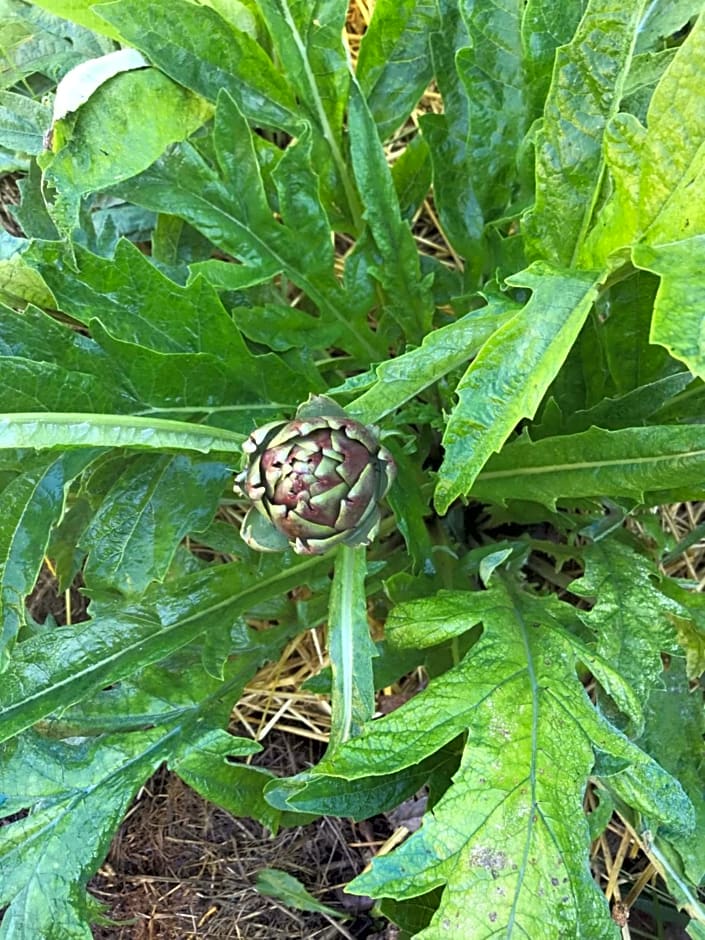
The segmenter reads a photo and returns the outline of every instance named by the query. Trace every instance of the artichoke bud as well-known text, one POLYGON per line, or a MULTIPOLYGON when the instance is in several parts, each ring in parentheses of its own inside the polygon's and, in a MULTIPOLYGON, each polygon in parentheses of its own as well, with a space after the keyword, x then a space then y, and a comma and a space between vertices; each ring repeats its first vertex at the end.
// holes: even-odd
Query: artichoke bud
POLYGON ((235 492, 253 502, 242 523, 241 534, 250 546, 262 551, 283 551, 290 545, 300 554, 321 554, 339 544, 358 546, 368 544, 376 535, 381 517, 379 503, 388 491, 395 474, 395 465, 389 452, 380 445, 374 430, 350 418, 340 406, 323 396, 316 396, 300 407, 293 421, 270 423, 255 430, 242 446, 248 462, 235 481, 235 492))

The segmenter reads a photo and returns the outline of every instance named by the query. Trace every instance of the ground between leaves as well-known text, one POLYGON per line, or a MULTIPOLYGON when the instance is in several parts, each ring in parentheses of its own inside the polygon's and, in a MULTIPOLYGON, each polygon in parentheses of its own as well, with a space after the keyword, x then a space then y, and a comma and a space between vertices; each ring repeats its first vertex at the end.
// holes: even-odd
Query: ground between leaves
MULTIPOLYGON (((91 894, 106 904, 111 918, 118 923, 93 928, 95 940, 171 940, 193 938, 265 940, 280 938, 327 940, 342 937, 387 937, 383 922, 373 920, 366 911, 372 902, 350 897, 343 901, 342 884, 363 867, 375 846, 369 844, 370 827, 357 827, 343 821, 326 819, 309 826, 286 830, 273 840, 260 825, 248 820, 239 820, 201 799, 173 775, 161 769, 143 790, 113 843, 108 858, 90 885, 91 894), (316 897, 333 907, 350 911, 351 918, 342 927, 318 914, 295 911, 257 893, 253 886, 258 870, 267 867, 283 868, 303 882, 316 897)), ((289 753, 292 745, 276 735, 275 749, 289 753)))

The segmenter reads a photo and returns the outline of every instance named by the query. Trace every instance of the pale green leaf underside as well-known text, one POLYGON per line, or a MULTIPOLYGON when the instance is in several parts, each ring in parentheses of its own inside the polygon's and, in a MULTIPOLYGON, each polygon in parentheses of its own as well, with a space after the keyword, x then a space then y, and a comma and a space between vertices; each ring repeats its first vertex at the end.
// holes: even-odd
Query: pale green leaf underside
POLYGON ((554 508, 556 501, 595 497, 627 498, 652 503, 663 502, 662 493, 683 494, 681 499, 694 498, 705 492, 705 432, 701 426, 652 426, 611 431, 595 428, 578 434, 544 439, 535 443, 525 437, 505 448, 501 454, 493 458, 477 479, 472 493, 477 498, 502 503, 509 499, 532 500, 554 508))
POLYGON ((110 79, 123 72, 148 67, 150 63, 135 49, 125 48, 85 61, 71 70, 61 79, 56 88, 53 105, 53 122, 59 120, 88 102, 93 93, 110 79))
POLYGON ((163 450, 181 450, 230 454, 239 453, 244 436, 224 429, 203 427, 183 422, 164 419, 151 419, 131 416, 79 413, 30 412, 0 415, 0 448, 69 449, 77 447, 128 447, 163 450))

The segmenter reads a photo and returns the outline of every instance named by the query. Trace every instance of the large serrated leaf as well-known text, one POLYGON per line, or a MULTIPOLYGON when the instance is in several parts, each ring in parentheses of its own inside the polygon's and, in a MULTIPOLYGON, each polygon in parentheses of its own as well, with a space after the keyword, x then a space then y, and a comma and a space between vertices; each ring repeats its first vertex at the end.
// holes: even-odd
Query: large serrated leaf
POLYGON ((614 539, 605 539, 587 547, 583 555, 586 567, 584 576, 571 584, 571 591, 581 596, 595 598, 595 604, 589 612, 580 612, 581 619, 590 627, 596 639, 596 650, 634 687, 644 706, 650 693, 660 682, 663 671, 662 654, 676 653, 677 647, 673 618, 678 612, 678 605, 660 591, 654 581, 653 567, 644 556, 614 539), (649 617, 643 616, 646 609, 649 617))
POLYGON ((468 265, 476 275, 481 267, 478 257, 484 219, 477 196, 469 182, 472 178, 472 158, 468 145, 470 104, 456 67, 456 51, 469 45, 469 37, 458 4, 450 0, 444 0, 439 5, 440 18, 439 29, 430 39, 435 76, 442 95, 444 107, 443 114, 423 115, 420 122, 423 134, 429 146, 433 171, 434 199, 443 231, 454 249, 465 258, 468 265))
POLYGON ((422 277, 418 252, 408 224, 402 217, 392 178, 374 121, 359 86, 355 83, 351 89, 349 123, 351 160, 358 189, 365 203, 364 214, 382 261, 372 271, 373 275, 382 285, 386 293, 386 305, 407 337, 416 342, 428 332, 433 312, 433 302, 428 278, 422 277))
POLYGON ((532 119, 542 112, 545 98, 550 85, 557 48, 568 43, 572 39, 587 4, 587 0, 528 0, 525 6, 521 26, 527 93, 532 119))
MULTIPOLYGON (((313 391, 308 375, 295 370, 273 354, 253 355, 211 285, 199 277, 183 288, 166 277, 127 240, 119 240, 113 259, 105 259, 76 245, 72 264, 60 244, 36 242, 27 253, 27 259, 53 286, 57 303, 67 314, 89 326, 101 350, 110 358, 101 357, 101 370, 94 361, 92 371, 100 373, 100 381, 92 383, 83 376, 71 376, 72 383, 61 398, 47 382, 39 383, 47 399, 55 394, 55 410, 90 410, 78 397, 71 407, 67 397, 77 383, 87 384, 87 393, 103 402, 100 411, 131 411, 143 414, 174 409, 178 412, 220 410, 229 414, 231 423, 250 431, 252 410, 285 408, 313 391), (119 376, 126 391, 121 394, 128 404, 111 403, 105 371, 119 376)), ((96 359, 94 346, 92 356, 82 358, 86 368, 96 359)))
POLYGON ((335 147, 341 133, 350 77, 349 67, 342 37, 348 5, 346 0, 260 0, 260 8, 282 65, 301 101, 322 130, 329 144, 335 147))
POLYGON ((512 319, 494 332, 484 345, 457 387, 458 404, 448 420, 443 439, 445 455, 436 490, 435 501, 440 512, 446 512, 454 499, 467 493, 490 455, 499 449, 522 418, 533 417, 543 396, 560 369, 590 310, 596 296, 599 277, 591 273, 561 272, 539 264, 511 278, 511 284, 532 288, 532 298, 512 319))
POLYGON ((69 258, 63 245, 58 243, 35 242, 24 258, 39 271, 51 287, 62 310, 85 325, 98 318, 108 331, 118 339, 167 352, 204 352, 222 356, 236 354, 241 342, 235 327, 212 287, 199 278, 185 288, 175 283, 158 270, 138 248, 125 239, 120 239, 113 258, 102 258, 79 245, 73 246, 73 257, 69 258))
POLYGON ((702 305, 702 293, 705 280, 703 276, 703 263, 705 259, 705 233, 684 240, 658 246, 638 245, 632 250, 635 263, 660 275, 661 281, 654 304, 650 339, 666 348, 670 354, 685 363, 690 370, 701 378, 705 377, 705 344, 703 340, 703 328, 705 317, 702 305), (678 310, 678 318, 674 317, 674 310, 678 310))
POLYGON ((630 66, 637 30, 645 3, 641 0, 616 7, 612 0, 589 0, 585 13, 571 42, 560 48, 556 54, 554 74, 546 102, 543 124, 536 137, 536 205, 525 221, 527 242, 533 254, 560 265, 568 265, 575 261, 587 232, 599 193, 603 166, 602 142, 606 126, 619 109, 622 89, 630 66))
POLYGON ((103 382, 108 361, 95 343, 78 331, 72 330, 33 306, 29 306, 20 314, 5 308, 0 308, 0 355, 44 363, 52 363, 60 365, 70 372, 103 373, 103 382))
POLYGON ((343 151, 343 123, 351 77, 347 52, 342 37, 348 5, 346 0, 260 0, 261 14, 267 26, 278 60, 297 94, 300 105, 312 127, 318 172, 325 192, 324 203, 342 227, 360 229, 360 208, 343 151))
POLYGON ((700 77, 705 66, 705 15, 701 15, 667 69, 653 94, 647 117, 647 129, 643 144, 639 193, 640 197, 639 213, 640 225, 649 244, 660 244, 673 241, 692 235, 705 233, 705 211, 702 206, 705 189, 705 156, 702 145, 705 134, 705 104, 697 92, 700 77))
POLYGON ((500 217, 515 196, 517 177, 517 154, 530 120, 527 107, 521 31, 523 5, 513 0, 497 0, 491 3, 476 2, 458 5, 465 20, 469 41, 468 47, 458 50, 455 62, 458 73, 466 91, 469 111, 467 143, 469 147, 472 185, 486 221, 500 217))
POLYGON ((230 658, 223 681, 211 680, 198 665, 198 650, 151 668, 107 690, 44 725, 43 733, 32 729, 0 747, 0 816, 31 809, 30 815, 0 827, 0 904, 10 904, 4 913, 0 936, 33 940, 39 936, 55 940, 91 937, 88 921, 96 906, 85 890, 87 880, 103 856, 134 792, 161 763, 168 760, 206 797, 214 798, 218 789, 240 784, 217 795, 233 814, 254 816, 275 827, 279 814, 264 803, 260 791, 271 775, 246 766, 225 764, 225 754, 246 754, 258 750, 258 744, 228 735, 219 727, 226 722, 231 702, 263 661, 279 654, 287 632, 274 630, 232 639, 240 655, 230 658))
MULTIPOLYGON (((136 410, 138 402, 128 389, 121 375, 110 368, 108 358, 92 340, 67 327, 30 305, 21 315, 0 306, 0 358, 4 382, 0 390, 0 412, 27 411, 64 411, 125 413, 136 410)), ((27 272, 40 279, 39 275, 30 267, 27 272)), ((51 307, 57 304, 52 296, 51 307)))
POLYGON ((705 233, 705 217, 702 194, 705 190, 705 158, 701 142, 705 131, 705 107, 696 90, 705 62, 705 16, 701 16, 665 71, 652 96, 648 110, 646 129, 633 114, 617 114, 605 135, 607 162, 614 180, 614 193, 604 206, 582 258, 592 263, 618 249, 628 247, 639 239, 658 246, 705 233))
POLYGON ((252 577, 237 564, 221 566, 158 589, 145 604, 122 608, 119 613, 106 613, 93 620, 32 638, 16 646, 14 658, 3 676, 3 697, 0 706, 0 740, 6 740, 50 713, 73 704, 97 690, 129 676, 136 670, 161 659, 190 642, 216 624, 232 624, 252 605, 301 585, 312 570, 328 566, 326 562, 316 558, 304 561, 267 579, 252 577))
MULTIPOLYGON (((457 599, 456 616, 445 631, 449 635, 483 621, 484 635, 459 664, 392 715, 375 722, 321 765, 320 770, 349 780, 408 765, 433 752, 465 728, 470 729, 464 757, 451 786, 420 829, 401 849, 375 861, 371 871, 358 877, 350 887, 356 893, 371 893, 401 900, 421 895, 440 885, 446 886, 439 908, 422 937, 460 936, 491 937, 501 931, 505 936, 611 938, 617 933, 590 874, 588 860, 588 828, 582 809, 582 795, 593 761, 592 744, 634 764, 643 790, 658 779, 664 789, 657 806, 669 821, 679 811, 688 815, 688 801, 677 783, 595 713, 575 672, 577 658, 569 636, 557 626, 545 602, 497 584, 487 592, 445 595, 457 599)), ((435 618, 435 598, 402 605, 390 617, 397 642, 412 645, 426 635, 430 618, 443 633, 443 617, 435 618)))
MULTIPOLYGON (((10 88, 29 76, 42 75, 55 82, 73 67, 85 60, 111 51, 114 47, 112 42, 70 22, 42 9, 43 4, 27 3, 22 0, 3 0, 0 18, 0 45, 3 49, 3 60, 0 66, 0 88, 10 88)), ((57 4, 71 0, 56 0, 57 4)), ((46 0, 48 6, 53 0, 46 0)))
MULTIPOLYGON (((30 358, 18 358, 9 356, 0 358, 0 367, 3 377, 3 386, 0 390, 0 412, 74 411, 88 413, 114 412, 119 414, 136 410, 137 402, 127 389, 114 386, 112 376, 101 382, 96 376, 79 371, 70 371, 57 364, 46 362, 37 362, 30 358)), ((93 364, 86 361, 85 366, 89 369, 93 364)))
MULTIPOLYGON (((207 717, 198 730, 210 738, 213 728, 226 727, 233 702, 254 673, 264 662, 277 657, 291 634, 291 627, 275 628, 264 631, 249 630, 239 617, 234 623, 223 620, 202 637, 170 654, 167 658, 149 665, 131 675, 87 696, 73 706, 45 718, 39 725, 43 732, 53 738, 121 733, 165 725, 176 720, 182 722, 197 709, 207 717), (218 676, 210 675, 203 662, 205 653, 214 634, 220 635, 226 655, 218 676)), ((186 755, 196 743, 190 736, 174 744, 173 755, 186 755)))
POLYGON ((31 154, 39 154, 43 148, 43 136, 49 126, 51 114, 48 108, 42 103, 27 96, 13 92, 0 92, 0 146, 13 150, 31 154))
POLYGON ((378 421, 435 382, 473 357, 492 334, 516 314, 519 305, 503 298, 493 298, 489 305, 466 315, 455 322, 430 332, 419 347, 382 363, 367 377, 356 376, 347 383, 334 391, 339 392, 361 388, 362 378, 369 387, 347 407, 348 412, 367 424, 378 421))
POLYGON ((172 81, 156 69, 149 68, 120 74, 99 88, 80 109, 63 120, 54 129, 55 139, 61 138, 61 143, 53 155, 44 154, 40 160, 46 183, 56 189, 57 197, 50 210, 54 220, 61 231, 69 233, 78 225, 81 197, 133 176, 145 169, 171 144, 187 137, 207 120, 212 111, 206 102, 172 81), (151 116, 147 123, 141 118, 146 110, 151 116))
POLYGON ((90 907, 84 886, 107 850, 111 839, 134 794, 164 758, 174 731, 151 731, 93 741, 85 739, 70 743, 46 740, 32 734, 0 747, 4 795, 23 808, 32 806, 33 811, 24 818, 0 829, 0 904, 7 905, 0 928, 2 939, 32 940, 38 936, 50 940, 90 940, 91 932, 88 923, 90 907))
POLYGON ((285 224, 292 232, 296 231, 301 239, 316 249, 310 256, 310 272, 324 277, 333 267, 335 260, 331 225, 321 201, 319 179, 313 169, 311 141, 311 135, 307 132, 293 145, 286 149, 272 175, 279 196, 280 210, 285 224))
MULTIPOLYGON (((319 245, 303 243, 297 232, 277 223, 273 216, 259 225, 242 212, 242 202, 222 174, 209 166, 193 147, 183 143, 143 173, 118 188, 125 197, 145 207, 179 216, 209 237, 213 243, 238 258, 255 277, 259 276, 263 266, 269 275, 282 271, 309 296, 326 322, 338 326, 342 344, 368 361, 381 358, 374 336, 361 319, 367 311, 359 309, 355 299, 344 291, 336 278, 332 268, 323 275, 316 272, 317 263, 311 257, 318 254, 319 245)), ((219 99, 219 108, 224 110, 223 121, 216 120, 216 146, 226 153, 231 146, 230 138, 233 122, 249 136, 250 131, 232 100, 224 93, 219 99), (227 137, 218 137, 219 129, 227 132, 227 137)), ((256 179, 250 185, 262 185, 256 179)))
POLYGON ((702 695, 690 689, 683 661, 675 657, 663 677, 663 687, 652 691, 647 710, 646 728, 640 744, 682 783, 692 800, 696 815, 696 830, 689 835, 664 834, 664 840, 670 841, 680 856, 686 877, 695 884, 701 884, 705 876, 705 842, 702 837, 705 826, 705 802, 702 797, 705 780, 705 710, 702 695))
POLYGON ((81 548, 89 554, 82 573, 88 588, 114 589, 127 596, 140 594, 152 580, 163 580, 178 545, 189 532, 198 532, 208 525, 217 507, 218 499, 230 474, 224 465, 210 461, 194 460, 186 456, 150 455, 141 456, 129 464, 108 493, 81 540, 81 548))
POLYGON ((128 409, 137 415, 146 416, 163 414, 208 415, 210 421, 247 434, 252 430, 253 424, 273 413, 285 412, 291 409, 291 403, 305 400, 311 392, 320 390, 320 381, 314 370, 296 370, 275 354, 253 355, 242 340, 236 354, 227 357, 208 353, 165 353, 116 339, 103 329, 97 320, 91 323, 92 333, 103 349, 110 353, 112 364, 131 393, 141 404, 128 409))
POLYGON ((263 795, 264 787, 272 781, 274 775, 264 768, 233 762, 230 758, 250 755, 260 750, 261 746, 250 739, 238 738, 220 729, 215 729, 198 740, 179 748, 176 754, 170 761, 170 767, 190 786, 205 798, 221 806, 234 815, 252 817, 268 827, 272 832, 276 832, 281 814, 266 802, 263 795))

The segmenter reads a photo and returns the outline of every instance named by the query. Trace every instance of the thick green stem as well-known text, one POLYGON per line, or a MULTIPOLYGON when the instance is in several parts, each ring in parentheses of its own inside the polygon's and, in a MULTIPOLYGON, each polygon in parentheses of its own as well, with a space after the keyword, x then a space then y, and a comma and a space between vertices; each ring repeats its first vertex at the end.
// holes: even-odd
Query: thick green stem
POLYGON ((371 718, 374 710, 374 687, 371 661, 376 649, 370 638, 366 609, 365 580, 367 567, 365 547, 340 546, 336 557, 333 583, 330 596, 328 644, 332 670, 332 710, 330 750, 334 749, 359 732, 363 724, 371 718))

